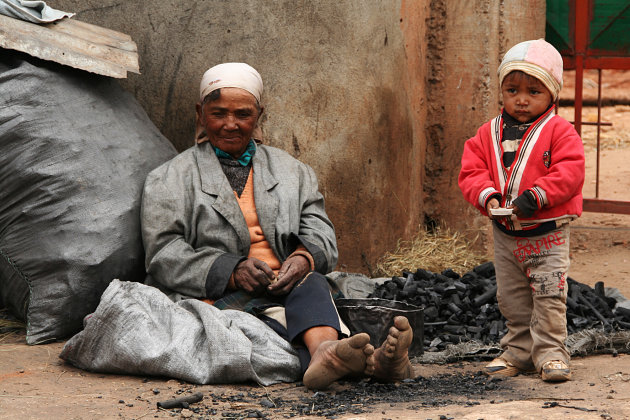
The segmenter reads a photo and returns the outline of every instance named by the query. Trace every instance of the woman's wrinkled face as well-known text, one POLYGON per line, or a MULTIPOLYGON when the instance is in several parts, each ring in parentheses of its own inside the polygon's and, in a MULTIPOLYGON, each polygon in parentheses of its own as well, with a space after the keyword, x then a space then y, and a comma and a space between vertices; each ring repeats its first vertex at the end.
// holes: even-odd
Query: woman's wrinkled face
POLYGON ((501 86, 504 107, 508 114, 520 122, 523 123, 530 121, 545 112, 552 102, 552 98, 551 94, 544 84, 534 77, 519 71, 513 71, 505 77, 501 86))
POLYGON ((261 112, 257 106, 255 97, 245 90, 238 88, 221 88, 219 99, 209 100, 197 105, 197 113, 200 121, 206 132, 210 142, 213 146, 229 154, 234 158, 238 158, 244 153, 251 138, 261 112))

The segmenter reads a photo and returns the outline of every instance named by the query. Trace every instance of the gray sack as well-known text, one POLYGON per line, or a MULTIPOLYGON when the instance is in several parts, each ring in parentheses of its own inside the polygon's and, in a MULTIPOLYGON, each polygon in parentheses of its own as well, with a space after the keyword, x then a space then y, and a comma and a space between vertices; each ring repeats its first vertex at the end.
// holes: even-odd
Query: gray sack
POLYGON ((198 384, 232 383, 252 381, 266 386, 278 382, 293 382, 300 379, 301 370, 299 360, 292 346, 258 318, 245 312, 233 310, 220 310, 213 306, 195 299, 183 300, 175 303, 157 289, 143 284, 114 280, 105 291, 95 313, 86 318, 84 330, 68 340, 60 354, 61 358, 82 369, 99 372, 175 378, 198 384))
POLYGON ((144 277, 144 253, 141 240, 139 214, 142 187, 147 173, 176 154, 175 149, 153 124, 131 94, 124 91, 115 80, 37 59, 21 53, 0 49, 0 305, 9 308, 13 314, 27 323, 27 343, 32 344, 68 337, 81 329, 83 317, 94 311, 107 284, 114 278, 142 281, 144 277))

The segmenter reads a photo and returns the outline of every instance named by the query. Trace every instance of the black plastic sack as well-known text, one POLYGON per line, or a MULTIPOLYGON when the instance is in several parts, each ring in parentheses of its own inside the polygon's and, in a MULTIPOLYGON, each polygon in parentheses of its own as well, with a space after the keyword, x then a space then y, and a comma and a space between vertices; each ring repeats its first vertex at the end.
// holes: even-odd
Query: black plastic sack
POLYGON ((94 311, 105 288, 113 278, 132 281, 144 280, 144 253, 141 242, 139 212, 142 187, 148 172, 177 153, 151 122, 131 94, 124 91, 115 80, 47 62, 16 52, 0 49, 0 303, 27 323, 27 343, 34 344, 66 337, 80 331, 84 316, 94 311))
POLYGON ((341 318, 353 334, 364 332, 370 334, 370 343, 376 348, 380 346, 386 338, 395 317, 401 315, 407 317, 413 330, 414 336, 408 355, 412 357, 421 355, 423 351, 424 323, 423 308, 403 302, 375 298, 353 299, 339 298, 334 301, 341 318))

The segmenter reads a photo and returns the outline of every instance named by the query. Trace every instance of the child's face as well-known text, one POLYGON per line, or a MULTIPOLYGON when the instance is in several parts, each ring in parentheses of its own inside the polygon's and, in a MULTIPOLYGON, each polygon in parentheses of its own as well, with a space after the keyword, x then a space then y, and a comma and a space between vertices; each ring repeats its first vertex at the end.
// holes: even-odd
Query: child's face
POLYGON ((522 123, 530 121, 545 112, 552 102, 552 96, 548 89, 538 79, 520 71, 513 71, 504 78, 501 88, 504 106, 507 113, 517 120, 522 123))

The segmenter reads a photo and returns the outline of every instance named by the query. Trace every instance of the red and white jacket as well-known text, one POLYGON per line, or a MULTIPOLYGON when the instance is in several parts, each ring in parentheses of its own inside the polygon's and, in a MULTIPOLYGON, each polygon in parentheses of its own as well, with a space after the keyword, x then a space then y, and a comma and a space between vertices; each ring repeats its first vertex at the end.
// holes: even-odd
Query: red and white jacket
POLYGON ((510 229, 524 229, 533 228, 545 221, 579 217, 582 212, 582 189, 585 173, 584 144, 571 123, 553 113, 553 106, 547 112, 539 117, 524 134, 516 154, 515 160, 509 170, 505 168, 502 162, 503 150, 501 142, 503 124, 501 114, 480 127, 475 137, 469 139, 465 142, 458 182, 465 199, 487 216, 486 203, 493 194, 501 194, 501 207, 509 206, 514 199, 527 190, 531 191, 536 198, 539 210, 535 212, 531 218, 519 219, 519 223, 513 224, 508 222, 505 226, 510 229))

